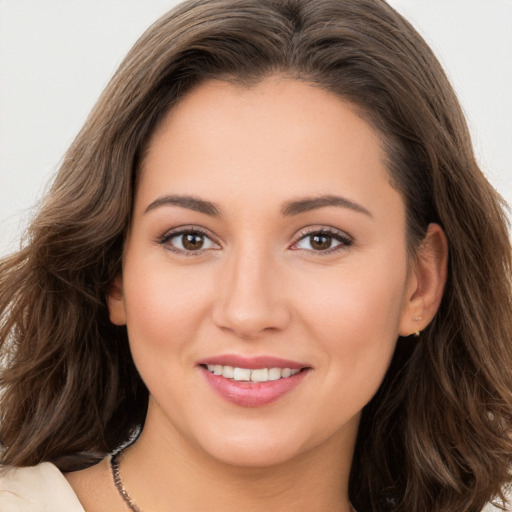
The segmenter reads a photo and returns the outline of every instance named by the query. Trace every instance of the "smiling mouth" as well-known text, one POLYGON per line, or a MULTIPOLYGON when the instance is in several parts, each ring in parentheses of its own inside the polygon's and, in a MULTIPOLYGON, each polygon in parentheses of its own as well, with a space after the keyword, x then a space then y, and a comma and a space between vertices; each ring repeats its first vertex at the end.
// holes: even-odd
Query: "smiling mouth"
POLYGON ((276 401, 296 388, 302 383, 307 375, 314 368, 298 363, 270 357, 246 358, 230 355, 226 355, 209 361, 201 361, 198 366, 211 389, 228 402, 240 407, 261 407, 276 401), (223 362, 229 364, 217 364, 223 362))
POLYGON ((253 369, 238 367, 208 364, 203 364, 202 366, 209 372, 215 375, 224 377, 224 378, 236 381, 249 382, 263 382, 274 381, 291 377, 302 371, 307 370, 307 368, 298 369, 274 367, 272 368, 263 368, 253 369))

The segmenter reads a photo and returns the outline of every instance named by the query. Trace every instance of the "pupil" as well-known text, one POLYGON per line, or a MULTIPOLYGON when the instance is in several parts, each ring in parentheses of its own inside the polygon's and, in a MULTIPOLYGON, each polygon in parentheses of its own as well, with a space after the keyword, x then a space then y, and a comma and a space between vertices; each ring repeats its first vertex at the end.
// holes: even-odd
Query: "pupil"
POLYGON ((204 236, 200 234, 196 233, 190 233, 183 236, 183 245, 185 249, 192 250, 197 250, 201 248, 204 243, 204 236))
POLYGON ((311 237, 311 245, 314 249, 318 250, 322 250, 329 249, 331 244, 332 237, 328 235, 316 234, 311 237))

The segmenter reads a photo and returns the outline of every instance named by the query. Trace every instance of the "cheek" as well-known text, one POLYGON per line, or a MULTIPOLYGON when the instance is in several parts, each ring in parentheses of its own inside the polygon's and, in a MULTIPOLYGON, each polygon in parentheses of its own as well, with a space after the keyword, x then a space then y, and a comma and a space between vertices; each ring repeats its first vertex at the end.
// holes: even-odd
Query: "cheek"
POLYGON ((406 266, 398 263, 393 268, 382 265, 363 265, 341 266, 338 272, 312 275, 310 280, 296 279, 297 294, 300 299, 303 314, 310 319, 309 324, 321 329, 323 328, 337 332, 345 338, 344 333, 351 331, 358 339, 357 333, 376 332, 380 333, 385 337, 390 334, 396 335, 398 331, 398 324, 403 304, 406 279, 406 266))
POLYGON ((311 338, 314 338, 321 348, 323 356, 322 364, 327 367, 325 387, 331 391, 331 399, 353 402, 354 407, 361 406, 368 402, 377 390, 389 366, 396 343, 404 297, 405 275, 405 264, 391 267, 382 265, 355 267, 341 271, 338 276, 325 277, 324 281, 317 276, 314 286, 310 285, 300 290, 302 318, 311 338))
POLYGON ((173 271, 168 263, 152 265, 150 269, 141 270, 135 262, 129 262, 125 267, 124 271, 126 286, 124 290, 128 331, 132 353, 135 360, 152 365, 161 365, 169 368, 180 361, 184 351, 196 338, 208 309, 208 301, 212 291, 206 287, 211 281, 211 277, 196 275, 202 271, 197 269, 192 280, 189 272, 173 271), (171 357, 165 358, 166 353, 171 357))

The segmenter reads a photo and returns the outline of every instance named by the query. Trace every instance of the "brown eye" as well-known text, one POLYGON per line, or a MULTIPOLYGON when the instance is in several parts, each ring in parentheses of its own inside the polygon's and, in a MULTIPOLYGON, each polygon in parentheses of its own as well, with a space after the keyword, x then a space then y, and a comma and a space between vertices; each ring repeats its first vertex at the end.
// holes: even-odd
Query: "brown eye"
POLYGON ((326 250, 330 248, 332 243, 332 237, 328 235, 324 234, 315 234, 310 236, 310 242, 312 249, 317 250, 326 250))
POLYGON ((182 244, 184 249, 192 251, 198 250, 202 248, 204 244, 205 238, 203 234, 199 233, 187 233, 182 235, 182 244))
POLYGON ((197 252, 201 252, 212 249, 220 249, 221 247, 216 243, 206 234, 197 230, 187 230, 174 231, 164 236, 158 243, 175 252, 191 255, 197 252))
POLYGON ((353 240, 342 232, 334 232, 321 230, 308 233, 303 235, 298 242, 293 245, 293 249, 307 250, 319 253, 330 253, 350 247, 353 243, 353 240))

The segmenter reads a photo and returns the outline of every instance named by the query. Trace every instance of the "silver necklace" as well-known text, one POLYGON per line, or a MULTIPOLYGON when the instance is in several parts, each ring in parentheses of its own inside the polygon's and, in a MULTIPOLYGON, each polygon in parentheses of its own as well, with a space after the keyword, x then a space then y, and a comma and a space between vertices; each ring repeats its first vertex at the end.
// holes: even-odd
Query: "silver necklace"
POLYGON ((121 497, 128 507, 132 512, 142 512, 140 508, 135 504, 125 488, 121 478, 120 472, 120 468, 119 464, 122 451, 120 451, 112 455, 110 463, 114 484, 121 497))
MULTIPOLYGON (((142 512, 140 508, 135 504, 133 500, 130 496, 123 484, 120 473, 120 461, 122 450, 111 456, 110 465, 111 467, 114 484, 121 497, 128 507, 132 512, 142 512)), ((350 506, 352 512, 357 512, 351 504, 350 506)))

